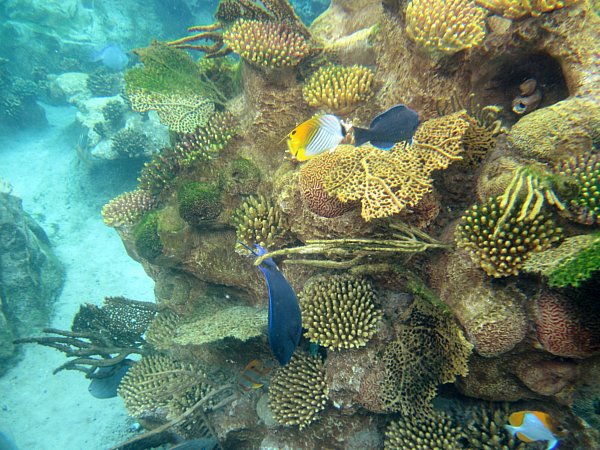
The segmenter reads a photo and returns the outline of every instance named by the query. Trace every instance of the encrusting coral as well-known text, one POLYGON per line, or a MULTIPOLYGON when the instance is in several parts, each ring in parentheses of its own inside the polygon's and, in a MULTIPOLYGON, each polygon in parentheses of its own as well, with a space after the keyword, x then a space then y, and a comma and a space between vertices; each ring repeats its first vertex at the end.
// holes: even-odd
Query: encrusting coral
POLYGON ((111 200, 103 206, 101 213, 104 223, 109 226, 114 227, 130 226, 136 223, 149 211, 153 209, 155 205, 155 201, 152 195, 148 192, 143 190, 138 189, 133 191, 123 193, 111 200))
POLYGON ((374 305, 375 295, 371 283, 365 279, 346 274, 342 275, 321 276, 311 279, 298 296, 302 313, 303 327, 307 330, 304 335, 313 342, 330 349, 353 348, 363 347, 377 331, 377 325, 382 316, 382 312, 374 305))
POLYGON ((247 198, 234 213, 231 220, 236 227, 236 232, 237 240, 250 247, 258 244, 267 249, 277 248, 288 240, 283 214, 278 206, 274 204, 270 198, 260 194, 247 198))
POLYGON ((483 205, 475 204, 464 214, 456 231, 456 241, 458 246, 469 250, 471 257, 478 262, 487 274, 496 278, 518 274, 523 264, 532 253, 545 250, 561 239, 562 230, 556 226, 553 220, 540 214, 522 218, 518 217, 516 210, 509 214, 504 223, 500 224, 500 220, 504 215, 504 210, 501 206, 501 197, 491 198, 483 205))
POLYGON ((298 65, 310 52, 310 47, 305 37, 293 29, 286 23, 265 22, 261 21, 240 19, 224 34, 224 43, 232 50, 237 53, 248 63, 258 67, 270 68, 291 67, 298 65))
POLYGON ((406 29, 408 36, 427 51, 434 54, 452 54, 459 51, 479 46, 485 37, 485 21, 486 11, 470 0, 411 0, 406 9, 406 29))
POLYGON ((362 217, 367 221, 392 215, 417 204, 425 194, 431 191, 433 181, 431 177, 432 171, 446 168, 451 162, 461 159, 460 153, 463 151, 462 140, 469 127, 469 121, 465 119, 464 111, 425 122, 417 129, 412 146, 405 142, 397 144, 387 152, 368 145, 358 147, 343 145, 336 147, 339 163, 335 165, 323 183, 326 192, 344 202, 360 201, 362 206, 362 217))
POLYGON ((588 152, 581 155, 573 156, 566 160, 562 161, 555 167, 558 174, 568 177, 573 180, 577 189, 577 194, 569 200, 568 209, 573 215, 575 221, 588 225, 600 225, 600 156, 596 153, 588 152))
POLYGON ((571 6, 582 0, 529 0, 525 1, 521 0, 475 0, 478 4, 495 13, 510 19, 519 19, 528 16, 538 17, 543 13, 552 11, 558 9, 571 6))
POLYGON ((369 68, 357 65, 349 66, 328 65, 319 68, 306 82, 303 91, 304 100, 312 107, 323 108, 330 112, 335 112, 339 114, 348 113, 359 104, 364 102, 373 96, 374 74, 369 68))
POLYGON ((191 225, 198 226, 209 223, 213 220, 217 218, 223 209, 220 190, 218 186, 210 183, 200 182, 188 182, 180 187, 178 191, 178 197, 179 213, 182 218, 191 225))
POLYGON ((328 397, 328 393, 323 362, 319 356, 310 356, 297 350, 289 363, 276 371, 271 380, 269 387, 269 405, 277 422, 286 426, 298 425, 301 430, 319 418, 320 412, 325 408, 328 397))
POLYGON ((460 439, 464 437, 464 433, 461 427, 453 422, 448 414, 442 413, 437 413, 433 416, 407 416, 391 422, 386 429, 384 447, 385 450, 398 450, 402 449, 411 450, 456 450, 462 448, 460 439))

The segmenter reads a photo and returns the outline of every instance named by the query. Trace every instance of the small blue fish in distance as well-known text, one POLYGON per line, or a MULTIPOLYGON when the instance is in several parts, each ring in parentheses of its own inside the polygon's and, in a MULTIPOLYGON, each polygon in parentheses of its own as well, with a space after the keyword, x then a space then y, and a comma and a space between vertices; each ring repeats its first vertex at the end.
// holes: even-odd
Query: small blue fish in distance
POLYGON ((519 411, 509 415, 509 425, 505 425, 505 429, 517 437, 524 442, 528 443, 538 441, 548 441, 547 450, 552 450, 557 446, 558 442, 557 435, 564 434, 564 430, 546 413, 538 411, 519 411))
POLYGON ((368 129, 353 126, 354 131, 355 145, 360 146, 369 141, 374 146, 383 150, 390 150, 396 143, 404 141, 411 141, 419 124, 419 117, 417 112, 401 104, 393 107, 376 116, 372 121, 368 129))
POLYGON ((116 366, 99 368, 95 373, 98 378, 93 378, 89 385, 88 390, 92 396, 101 399, 116 397, 118 387, 122 379, 135 362, 129 359, 126 359, 116 366))
POLYGON ((94 62, 102 62, 105 66, 114 71, 122 71, 127 66, 129 59, 127 55, 118 44, 112 43, 98 51, 92 53, 91 60, 94 62))
MULTIPOLYGON (((297 347, 302 333, 302 320, 298 300, 292 287, 278 268, 272 258, 267 258, 258 267, 263 273, 266 279, 269 296, 268 331, 268 338, 272 352, 280 364, 284 366, 289 362, 297 347)), ((239 243, 245 247, 255 256, 261 256, 267 251, 259 245, 255 244, 256 252, 241 242, 239 243)))

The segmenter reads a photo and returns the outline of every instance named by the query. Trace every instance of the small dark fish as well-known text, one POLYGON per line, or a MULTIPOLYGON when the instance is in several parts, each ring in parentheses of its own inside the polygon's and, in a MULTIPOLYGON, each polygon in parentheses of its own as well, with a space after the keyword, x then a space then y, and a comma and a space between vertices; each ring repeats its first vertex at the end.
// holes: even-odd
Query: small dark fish
MULTIPOLYGON (((269 295, 268 334, 269 342, 272 352, 280 364, 284 366, 289 362, 299 342, 302 332, 302 319, 297 297, 292 287, 278 268, 272 258, 267 258, 259 266, 265 277, 267 284, 269 295)), ((242 243, 255 257, 265 254, 266 250, 259 245, 255 244, 256 252, 242 243)))
POLYGON ((6 434, 0 431, 0 450, 18 450, 17 446, 14 443, 6 434))
POLYGON ((92 379, 88 388, 89 393, 97 398, 102 399, 117 397, 117 389, 122 379, 130 368, 134 363, 134 361, 126 359, 118 367, 102 367, 95 372, 95 375, 99 377, 92 379))
POLYGON ((214 450, 218 445, 218 441, 213 438, 199 438, 201 439, 196 439, 182 442, 170 448, 170 450, 214 450))
POLYGON ((384 150, 390 150, 396 143, 404 141, 411 141, 416 130, 419 124, 419 117, 417 112, 404 105, 400 104, 391 108, 376 116, 372 121, 368 129, 357 127, 353 127, 356 147, 368 142, 374 146, 384 150))
POLYGON ((127 55, 118 44, 112 43, 98 51, 92 53, 91 58, 92 62, 102 62, 105 66, 114 71, 121 71, 127 66, 129 59, 127 55))
POLYGON ((264 363, 260 360, 254 359, 241 371, 238 377, 238 384, 244 391, 248 391, 261 388, 268 382, 268 376, 272 369, 268 364, 264 363))

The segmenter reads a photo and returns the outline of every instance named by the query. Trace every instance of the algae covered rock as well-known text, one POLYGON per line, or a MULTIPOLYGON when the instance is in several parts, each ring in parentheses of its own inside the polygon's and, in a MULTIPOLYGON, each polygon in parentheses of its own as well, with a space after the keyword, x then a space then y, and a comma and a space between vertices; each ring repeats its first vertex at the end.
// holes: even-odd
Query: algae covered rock
POLYGON ((190 182, 181 186, 178 192, 179 214, 185 221, 194 226, 200 226, 204 223, 207 223, 217 218, 221 212, 223 207, 221 200, 221 195, 217 186, 209 183, 199 182, 190 182))

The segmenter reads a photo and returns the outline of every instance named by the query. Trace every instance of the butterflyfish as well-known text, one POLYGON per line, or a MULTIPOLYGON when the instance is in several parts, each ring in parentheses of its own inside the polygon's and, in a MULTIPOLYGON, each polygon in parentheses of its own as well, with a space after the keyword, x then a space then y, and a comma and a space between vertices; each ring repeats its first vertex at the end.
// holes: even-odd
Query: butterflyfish
POLYGON ((244 391, 248 391, 261 388, 268 383, 268 376, 272 369, 272 367, 258 359, 254 359, 248 363, 244 369, 240 373, 238 377, 238 384, 244 391))
POLYGON ((522 441, 528 443, 536 441, 548 441, 547 450, 552 450, 557 446, 558 442, 556 435, 560 432, 560 428, 556 422, 546 413, 538 411, 521 411, 510 414, 509 418, 509 425, 504 426, 511 434, 515 435, 522 441))
POLYGON ((287 136, 287 142, 288 148, 293 157, 299 161, 305 161, 317 155, 325 152, 334 148, 343 140, 347 133, 346 128, 341 120, 334 115, 329 114, 325 115, 317 115, 299 125, 290 132, 287 136))
MULTIPOLYGON (((302 323, 301 314, 297 297, 293 289, 272 258, 267 258, 258 266, 266 280, 269 298, 268 323, 268 338, 271 350, 273 354, 281 366, 285 366, 290 360, 298 345, 302 332, 302 323)), ((242 243, 254 256, 260 256, 265 254, 267 250, 255 243, 256 252, 242 243)))
POLYGON ((419 124, 419 117, 417 112, 404 105, 399 104, 383 112, 375 117, 368 128, 362 128, 353 126, 355 145, 359 146, 367 142, 374 146, 383 150, 390 150, 396 143, 404 141, 411 141, 419 124))

